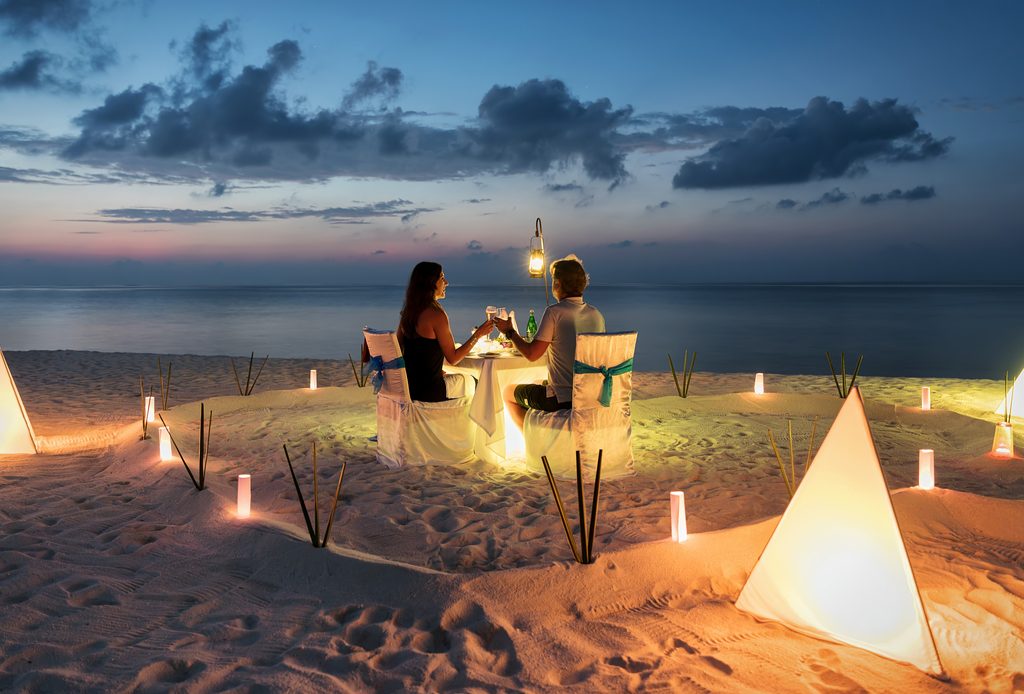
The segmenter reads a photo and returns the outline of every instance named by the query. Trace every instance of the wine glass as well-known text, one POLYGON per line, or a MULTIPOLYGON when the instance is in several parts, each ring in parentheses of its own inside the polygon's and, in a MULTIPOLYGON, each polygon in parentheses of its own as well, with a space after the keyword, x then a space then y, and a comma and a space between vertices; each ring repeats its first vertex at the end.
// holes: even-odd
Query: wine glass
POLYGON ((499 307, 497 310, 497 317, 503 320, 508 320, 508 312, 506 307, 499 307))
MULTIPOLYGON (((487 320, 492 320, 496 316, 498 312, 498 308, 492 305, 488 305, 485 310, 487 320)), ((489 332, 487 336, 489 338, 491 333, 489 332)))

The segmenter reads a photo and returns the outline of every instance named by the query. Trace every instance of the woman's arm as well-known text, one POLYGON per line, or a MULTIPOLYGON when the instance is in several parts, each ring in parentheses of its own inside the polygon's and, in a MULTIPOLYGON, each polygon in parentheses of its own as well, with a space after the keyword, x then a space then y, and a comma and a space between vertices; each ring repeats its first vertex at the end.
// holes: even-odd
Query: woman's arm
POLYGON ((431 312, 430 320, 435 335, 446 361, 451 365, 457 365, 469 352, 477 341, 492 330, 493 326, 491 321, 487 320, 475 330, 471 338, 459 347, 455 347, 448 317, 445 311, 436 309, 431 312))
POLYGON ((494 321, 496 326, 506 337, 511 340, 516 348, 528 361, 533 362, 541 358, 546 352, 551 343, 550 341, 539 340, 535 337, 532 342, 526 342, 515 330, 512 326, 511 319, 505 320, 497 318, 494 321))

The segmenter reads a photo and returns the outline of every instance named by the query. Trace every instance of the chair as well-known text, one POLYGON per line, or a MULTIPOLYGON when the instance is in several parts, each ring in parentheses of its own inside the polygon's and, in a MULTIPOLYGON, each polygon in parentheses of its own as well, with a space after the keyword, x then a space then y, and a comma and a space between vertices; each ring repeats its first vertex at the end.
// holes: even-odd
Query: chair
POLYGON ((552 412, 529 410, 526 416, 524 430, 527 458, 531 466, 540 463, 541 455, 546 456, 556 477, 576 479, 575 454, 579 449, 586 479, 592 479, 596 465, 599 450, 603 450, 602 465, 602 479, 635 475, 631 441, 631 419, 632 363, 637 335, 636 331, 617 333, 582 333, 577 336, 573 382, 573 405, 571 409, 552 412))
POLYGON ((377 396, 377 460, 390 468, 437 463, 463 463, 475 458, 473 448, 476 426, 469 417, 469 409, 472 396, 473 379, 458 379, 461 389, 455 393, 457 379, 446 377, 450 396, 458 396, 451 400, 440 402, 421 402, 411 400, 405 366, 395 332, 366 329, 363 333, 370 355, 370 374, 377 396))

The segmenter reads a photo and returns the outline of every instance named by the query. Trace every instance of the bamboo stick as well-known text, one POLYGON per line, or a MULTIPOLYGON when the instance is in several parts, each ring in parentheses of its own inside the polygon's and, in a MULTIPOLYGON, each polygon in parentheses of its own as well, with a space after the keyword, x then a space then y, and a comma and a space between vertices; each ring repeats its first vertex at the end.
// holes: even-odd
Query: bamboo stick
POLYGON ((302 492, 285 444, 283 447, 296 491, 298 496, 309 536, 314 547, 319 547, 319 538, 314 534, 313 527, 307 509, 302 492))
POLYGON ((314 441, 312 450, 313 462, 313 479, 314 501, 314 507, 313 511, 314 519, 314 531, 319 542, 320 534, 319 511, 318 466, 317 463, 317 454, 316 441, 314 441))
POLYGON ((164 426, 168 430, 168 435, 192 482, 195 487, 200 490, 202 489, 196 479, 187 463, 170 430, 162 416, 162 414, 157 414, 164 426))
POLYGON ((548 480, 555 498, 556 504, 571 551, 575 560, 580 563, 580 556, 567 519, 562 501, 552 472, 546 456, 541 457, 547 476, 548 480))
POLYGON ((329 540, 330 532, 333 524, 339 496, 345 471, 347 466, 347 462, 343 462, 335 492, 334 499, 330 514, 320 547, 326 547, 329 540))
POLYGON ((255 388, 263 369, 269 358, 267 354, 259 369, 256 374, 255 378, 253 379, 251 387, 248 388, 246 395, 250 395, 255 388))
POLYGON ((599 449, 594 485, 594 495, 592 501, 589 530, 588 533, 588 548, 589 552, 587 564, 593 563, 593 550, 600 491, 600 481, 603 453, 603 449, 599 449))
POLYGON ((244 395, 244 392, 242 388, 237 370, 233 358, 230 359, 230 360, 236 383, 237 388, 240 396, 244 395))
MULTIPOLYGON (((684 397, 683 392, 680 386, 672 358, 669 352, 668 358, 673 379, 677 390, 677 394, 681 397, 684 397)), ((685 372, 684 374, 684 382, 685 380, 685 372)))
POLYGON ((837 389, 839 393, 840 397, 844 397, 843 393, 838 380, 836 371, 829 352, 827 350, 825 354, 837 389))
POLYGON ((588 564, 589 550, 587 534, 586 514, 584 498, 581 459, 581 454, 578 449, 576 452, 576 474, 578 498, 580 542, 581 546, 580 553, 583 559, 581 563, 588 564))

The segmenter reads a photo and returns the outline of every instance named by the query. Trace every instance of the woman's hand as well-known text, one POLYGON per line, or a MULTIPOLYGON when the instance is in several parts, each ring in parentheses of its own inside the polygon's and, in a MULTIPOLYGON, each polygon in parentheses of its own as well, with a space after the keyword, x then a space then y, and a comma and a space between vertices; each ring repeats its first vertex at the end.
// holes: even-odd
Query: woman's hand
POLYGON ((494 326, 495 320, 487 319, 473 332, 473 339, 477 340, 489 334, 493 330, 494 326))

